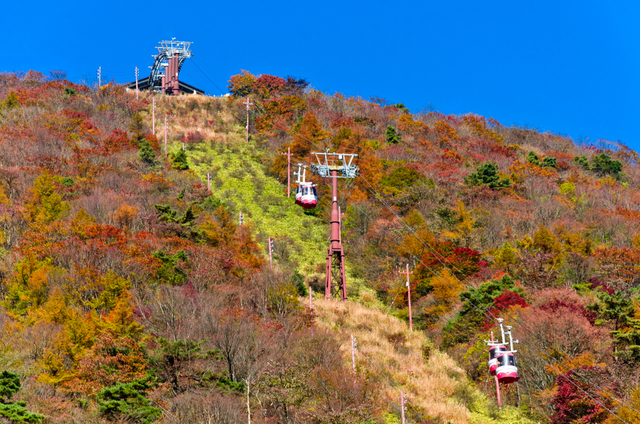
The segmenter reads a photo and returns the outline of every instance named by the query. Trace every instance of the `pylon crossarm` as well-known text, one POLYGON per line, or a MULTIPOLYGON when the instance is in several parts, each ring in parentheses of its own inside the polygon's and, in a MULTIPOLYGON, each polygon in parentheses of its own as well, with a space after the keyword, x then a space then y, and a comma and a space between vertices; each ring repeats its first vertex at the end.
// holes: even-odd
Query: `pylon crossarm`
POLYGON ((356 178, 359 174, 359 168, 355 165, 353 163, 354 158, 358 156, 357 154, 339 153, 331 152, 312 152, 316 159, 317 163, 311 164, 310 169, 312 172, 325 178, 331 177, 331 171, 339 171, 335 178, 356 178))

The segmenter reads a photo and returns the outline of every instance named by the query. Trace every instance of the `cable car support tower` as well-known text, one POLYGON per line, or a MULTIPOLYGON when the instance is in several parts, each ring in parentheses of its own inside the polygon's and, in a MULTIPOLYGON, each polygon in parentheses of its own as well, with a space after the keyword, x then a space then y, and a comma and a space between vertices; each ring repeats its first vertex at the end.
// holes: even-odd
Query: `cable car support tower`
POLYGON ((333 153, 328 152, 312 152, 317 162, 310 165, 310 171, 324 178, 330 178, 332 187, 332 204, 330 220, 331 231, 330 242, 327 253, 325 293, 325 299, 329 300, 332 296, 333 282, 335 278, 341 297, 342 302, 347 300, 344 250, 341 241, 341 219, 338 204, 338 178, 356 178, 359 174, 359 168, 353 164, 353 160, 357 157, 357 154, 333 153))

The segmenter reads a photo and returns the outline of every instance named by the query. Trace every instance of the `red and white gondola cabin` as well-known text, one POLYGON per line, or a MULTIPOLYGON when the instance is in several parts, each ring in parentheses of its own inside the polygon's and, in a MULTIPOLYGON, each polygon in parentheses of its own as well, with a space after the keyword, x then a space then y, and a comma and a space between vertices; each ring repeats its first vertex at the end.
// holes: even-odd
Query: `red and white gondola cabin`
POLYGON ((515 355, 511 352, 507 352, 503 353, 499 353, 497 356, 497 365, 496 374, 498 381, 502 384, 510 384, 518 381, 519 379, 515 355))
POLYGON ((508 350, 506 346, 500 345, 490 346, 489 351, 490 358, 488 364, 489 370, 491 375, 494 376, 496 375, 496 370, 498 366, 498 362, 497 357, 500 353, 507 352, 508 350))
POLYGON ((295 199, 295 203, 301 206, 306 209, 311 209, 316 207, 317 203, 317 191, 315 186, 310 182, 303 182, 297 187, 295 199))

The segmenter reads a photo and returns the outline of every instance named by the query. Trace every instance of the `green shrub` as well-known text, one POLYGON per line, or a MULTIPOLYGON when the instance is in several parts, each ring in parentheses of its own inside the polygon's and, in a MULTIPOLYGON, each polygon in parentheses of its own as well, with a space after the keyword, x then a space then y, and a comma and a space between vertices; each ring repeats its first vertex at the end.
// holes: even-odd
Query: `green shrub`
POLYGON ((386 141, 391 144, 396 144, 400 141, 400 137, 397 132, 396 128, 392 126, 387 126, 386 131, 386 141))
POLYGON ((535 165, 540 165, 540 161, 538 155, 535 153, 531 151, 530 151, 527 156, 527 161, 535 165))
POLYGON ((486 162, 477 167, 477 171, 467 176, 464 180, 467 185, 472 186, 479 186, 484 185, 494 190, 498 190, 512 186, 511 185, 511 180, 507 178, 500 178, 498 175, 498 165, 491 162, 486 162))
POLYGON ((172 155, 172 168, 179 170, 188 170, 189 166, 187 162, 187 157, 186 152, 182 149, 180 149, 177 153, 173 154, 172 155))
POLYGON ((111 420, 118 420, 124 422, 144 423, 142 424, 152 423, 161 416, 161 409, 151 406, 149 400, 143 396, 151 386, 149 377, 128 383, 121 383, 111 387, 103 389, 98 395, 98 405, 101 415, 111 420))
POLYGON ((0 374, 0 405, 0 416, 6 417, 13 422, 20 423, 41 423, 45 417, 42 415, 30 412, 26 408, 26 402, 9 402, 9 399, 20 390, 21 385, 19 376, 15 373, 4 370, 0 374))

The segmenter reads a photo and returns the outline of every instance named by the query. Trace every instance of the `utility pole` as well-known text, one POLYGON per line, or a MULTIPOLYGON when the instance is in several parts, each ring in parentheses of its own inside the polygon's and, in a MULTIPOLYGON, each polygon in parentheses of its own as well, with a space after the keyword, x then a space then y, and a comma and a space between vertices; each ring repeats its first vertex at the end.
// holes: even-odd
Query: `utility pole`
POLYGON ((272 272, 273 270, 273 254, 272 256, 273 248, 273 238, 269 237, 268 242, 269 254, 270 266, 272 272))
POLYGON ((356 385, 356 372, 355 355, 355 351, 357 348, 357 339, 351 333, 351 337, 352 357, 352 363, 354 378, 354 388, 356 385))
POLYGON ((290 197, 290 163, 291 155, 290 148, 289 146, 287 153, 282 153, 282 154, 287 156, 287 196, 290 197))
POLYGON ((249 140, 249 109, 252 104, 248 97, 245 102, 242 103, 246 105, 246 140, 247 144, 249 140))
POLYGON ((406 408, 405 404, 406 400, 406 396, 401 389, 401 410, 402 424, 406 424, 405 417, 405 412, 406 408))
POLYGON ((164 131, 164 149, 165 157, 167 157, 167 117, 165 114, 164 131))
POLYGON ((136 86, 136 100, 139 100, 139 93, 138 80, 138 76, 139 72, 137 67, 135 68, 136 86))
POLYGON ((97 72, 98 82, 98 88, 102 87, 101 86, 101 67, 99 67, 97 72))
POLYGON ((211 191, 210 186, 210 173, 207 173, 207 184, 208 192, 210 192, 211 191))
POLYGON ((153 108, 152 127, 152 131, 154 136, 156 135, 155 133, 156 109, 156 99, 154 94, 153 101, 153 108))
POLYGON ((239 225, 242 226, 244 222, 244 217, 241 210, 240 212, 239 210, 239 225))
POLYGON ((313 289, 310 285, 309 287, 309 304, 310 310, 313 310, 313 289))
POLYGON ((412 331, 412 316, 411 299, 411 295, 410 280, 409 275, 414 273, 413 272, 409 272, 409 264, 407 264, 406 267, 406 271, 397 271, 398 273, 405 274, 407 278, 406 285, 408 292, 408 301, 409 317, 410 331, 412 331))

